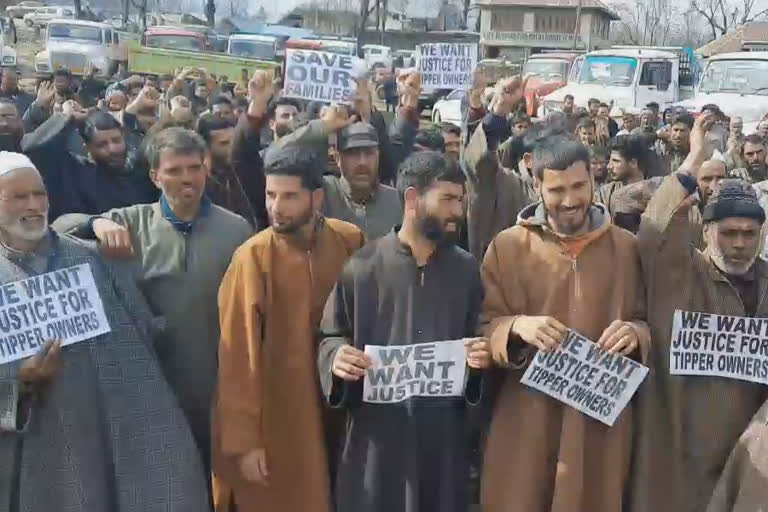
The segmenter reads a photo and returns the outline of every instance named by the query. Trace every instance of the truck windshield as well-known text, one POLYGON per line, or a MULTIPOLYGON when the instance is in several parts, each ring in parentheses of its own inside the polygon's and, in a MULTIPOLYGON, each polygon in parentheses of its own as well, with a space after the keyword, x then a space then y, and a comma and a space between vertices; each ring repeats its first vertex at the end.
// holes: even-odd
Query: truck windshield
POLYGON ((237 40, 232 40, 230 44, 230 53, 233 55, 250 58, 261 59, 273 59, 275 56, 275 44, 261 41, 237 40))
POLYGON ((550 59, 532 59, 525 62, 523 69, 523 75, 530 74, 534 74, 546 79, 566 79, 567 77, 569 65, 567 61, 550 59))
POLYGON ((768 95, 768 61, 743 59, 745 60, 730 60, 710 61, 700 81, 699 92, 708 93, 716 92, 742 94, 768 95))
POLYGON ((350 56, 354 54, 354 44, 338 43, 330 43, 326 41, 323 41, 322 46, 323 51, 344 55, 350 56))
POLYGON ((152 35, 146 37, 146 46, 151 47, 173 49, 193 51, 203 51, 201 39, 193 36, 173 35, 152 35))
POLYGON ((632 85, 637 65, 637 60, 633 58, 612 56, 587 56, 580 70, 578 82, 582 84, 597 84, 607 86, 619 86, 626 87, 632 85))
POLYGON ((48 37, 58 39, 71 39, 84 40, 98 43, 102 43, 102 31, 100 28, 76 25, 50 24, 48 30, 48 37))

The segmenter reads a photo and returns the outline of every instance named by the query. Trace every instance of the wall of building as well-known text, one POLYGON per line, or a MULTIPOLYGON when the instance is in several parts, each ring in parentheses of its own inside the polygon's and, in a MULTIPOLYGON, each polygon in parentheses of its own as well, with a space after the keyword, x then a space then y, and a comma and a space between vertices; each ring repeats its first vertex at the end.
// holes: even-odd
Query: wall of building
MULTIPOLYGON (((514 55, 527 54, 532 49, 573 49, 573 36, 577 20, 576 9, 524 7, 501 7, 481 8, 480 21, 481 43, 485 46, 492 47, 492 51, 483 52, 489 57, 496 53, 514 55)), ((590 9, 582 10, 576 45, 576 49, 593 49, 607 46, 609 33, 610 19, 601 12, 590 9)))

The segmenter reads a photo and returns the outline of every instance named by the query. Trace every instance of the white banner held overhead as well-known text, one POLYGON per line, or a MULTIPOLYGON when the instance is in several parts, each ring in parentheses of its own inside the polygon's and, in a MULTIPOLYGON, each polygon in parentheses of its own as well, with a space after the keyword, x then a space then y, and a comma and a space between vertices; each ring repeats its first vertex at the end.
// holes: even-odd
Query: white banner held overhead
POLYGON ((768 384, 768 318, 756 318, 729 316, 676 310, 674 316, 670 352, 670 375, 715 376, 768 384))
POLYGON ((473 82, 473 74, 477 66, 478 45, 467 43, 434 43, 430 44, 423 44, 418 47, 418 69, 421 75, 421 82, 424 89, 470 89, 473 82))
POLYGON ((624 356, 603 351, 598 345, 570 329, 565 340, 555 352, 538 351, 522 378, 521 383, 538 390, 556 399, 609 426, 613 425, 621 411, 625 408, 648 373, 648 368, 624 356))
POLYGON ((282 97, 294 98, 331 103, 351 104, 355 97, 357 86, 356 80, 358 73, 355 57, 326 52, 298 49, 287 49, 282 97))
POLYGON ((83 264, 30 277, 26 279, 5 284, 0 286, 0 365, 33 355, 49 340, 60 340, 64 346, 92 338, 111 331, 89 264, 83 264))
POLYGON ((466 350, 463 339, 447 341, 406 345, 385 346, 367 345, 365 351, 373 361, 372 366, 366 371, 363 388, 363 401, 370 403, 394 403, 403 401, 414 396, 442 397, 463 396, 466 370, 466 350))

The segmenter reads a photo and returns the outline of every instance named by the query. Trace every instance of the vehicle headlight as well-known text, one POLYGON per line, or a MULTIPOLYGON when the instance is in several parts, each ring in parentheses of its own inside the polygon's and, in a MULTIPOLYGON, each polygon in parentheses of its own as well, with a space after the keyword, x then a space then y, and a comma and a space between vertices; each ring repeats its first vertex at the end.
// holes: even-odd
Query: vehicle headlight
POLYGON ((50 67, 48 63, 44 62, 38 62, 36 65, 37 69, 40 71, 50 71, 50 67))
POLYGON ((15 64, 16 60, 15 56, 4 56, 2 60, 3 65, 11 65, 15 64))

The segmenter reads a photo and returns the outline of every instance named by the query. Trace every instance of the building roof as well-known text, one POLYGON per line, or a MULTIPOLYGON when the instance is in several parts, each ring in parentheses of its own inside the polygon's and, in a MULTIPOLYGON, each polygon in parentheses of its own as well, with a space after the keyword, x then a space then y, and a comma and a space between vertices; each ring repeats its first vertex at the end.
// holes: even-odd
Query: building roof
POLYGON ((726 53, 718 54, 712 57, 708 60, 753 60, 768 61, 768 51, 753 51, 747 52, 740 51, 740 52, 726 53))
POLYGON ((703 57, 708 57, 722 53, 735 52, 741 51, 743 43, 747 41, 768 41, 768 22, 750 22, 697 49, 695 52, 703 57))
POLYGON ((476 5, 489 7, 500 6, 510 6, 541 7, 552 8, 578 8, 580 1, 582 9, 593 9, 598 10, 604 13, 614 20, 619 20, 621 17, 600 0, 476 0, 476 5))

